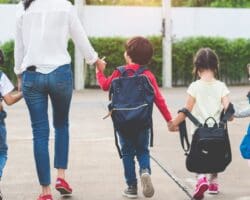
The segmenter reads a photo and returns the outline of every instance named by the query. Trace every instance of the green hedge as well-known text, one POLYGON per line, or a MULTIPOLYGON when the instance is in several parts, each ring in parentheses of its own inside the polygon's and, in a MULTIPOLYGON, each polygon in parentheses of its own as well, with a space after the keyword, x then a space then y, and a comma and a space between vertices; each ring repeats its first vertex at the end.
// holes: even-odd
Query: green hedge
POLYGON ((189 38, 174 42, 173 49, 173 85, 185 85, 189 84, 192 80, 192 59, 197 50, 202 47, 209 47, 215 50, 219 57, 220 61, 220 79, 224 81, 229 85, 235 85, 246 84, 248 83, 247 78, 246 66, 250 61, 250 40, 242 39, 229 40, 224 38, 202 37, 197 38, 189 38))
MULTIPOLYGON (((242 39, 229 40, 224 38, 212 37, 198 37, 194 38, 188 38, 174 41, 172 49, 173 49, 173 55, 172 59, 173 65, 173 86, 181 86, 188 85, 193 80, 192 71, 193 66, 192 63, 193 57, 197 50, 202 47, 210 47, 216 51, 220 59, 220 65, 221 79, 230 85, 239 85, 248 83, 247 77, 246 66, 250 61, 250 40, 242 39)), ((90 40, 97 52, 99 53, 100 57, 105 56, 108 64, 105 74, 109 75, 116 67, 124 64, 124 57, 123 59, 125 38, 91 38, 90 40)), ((156 75, 157 81, 161 86, 162 80, 162 39, 159 37, 150 37, 149 39, 153 44, 155 49, 155 53, 151 63, 148 66, 152 72, 156 75)), ((13 46, 14 48, 13 40, 4 44, 0 48, 3 49, 6 58, 5 67, 0 66, 3 71, 15 82, 15 76, 13 72, 14 61, 13 60, 13 46)), ((86 78, 85 86, 91 87, 96 85, 94 68, 87 66, 86 78)), ((70 53, 74 58, 74 47, 71 41, 69 43, 69 49, 70 53)), ((73 62, 72 66, 74 66, 73 62)))

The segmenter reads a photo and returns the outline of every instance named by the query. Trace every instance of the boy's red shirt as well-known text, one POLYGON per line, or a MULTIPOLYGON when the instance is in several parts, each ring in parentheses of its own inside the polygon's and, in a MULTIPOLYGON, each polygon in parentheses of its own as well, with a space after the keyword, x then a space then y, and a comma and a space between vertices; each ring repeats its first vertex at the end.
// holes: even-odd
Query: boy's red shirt
MULTIPOLYGON (((171 113, 170 113, 164 98, 163 97, 160 91, 155 77, 152 72, 148 71, 150 70, 146 70, 142 73, 146 76, 147 76, 153 87, 155 96, 154 101, 160 111, 167 122, 172 120, 172 118, 171 113)), ((115 70, 112 74, 111 76, 107 77, 103 73, 99 71, 96 75, 96 77, 100 86, 104 91, 108 91, 110 88, 112 80, 121 76, 120 72, 117 70, 115 70)), ((135 71, 139 69, 140 66, 136 64, 132 64, 130 65, 126 65, 125 68, 127 69, 131 69, 135 71)))

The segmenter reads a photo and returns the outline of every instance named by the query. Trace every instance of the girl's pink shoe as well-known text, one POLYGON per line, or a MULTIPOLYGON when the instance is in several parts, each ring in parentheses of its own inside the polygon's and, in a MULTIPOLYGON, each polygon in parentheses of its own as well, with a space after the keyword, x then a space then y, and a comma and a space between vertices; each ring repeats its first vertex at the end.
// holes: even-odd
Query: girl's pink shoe
POLYGON ((218 188, 218 184, 214 183, 213 183, 209 185, 208 192, 210 194, 218 194, 219 192, 218 188))
POLYGON ((72 189, 69 185, 64 179, 58 178, 57 177, 56 185, 55 187, 57 191, 59 191, 61 195, 65 196, 73 194, 72 193, 72 189))
POLYGON ((197 184, 196 187, 194 194, 193 193, 193 198, 196 200, 200 200, 204 198, 204 194, 208 189, 209 185, 208 187, 208 183, 206 177, 199 179, 197 184))
POLYGON ((53 200, 52 195, 40 195, 37 200, 53 200))

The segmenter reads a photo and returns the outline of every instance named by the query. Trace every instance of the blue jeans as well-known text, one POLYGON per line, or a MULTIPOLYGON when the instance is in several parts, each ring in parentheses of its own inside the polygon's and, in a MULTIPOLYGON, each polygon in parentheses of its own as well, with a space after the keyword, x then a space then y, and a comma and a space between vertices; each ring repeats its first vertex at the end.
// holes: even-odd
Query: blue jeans
POLYGON ((23 95, 29 110, 32 125, 33 135, 33 144, 36 167, 40 184, 44 186, 50 185, 51 181, 50 170, 50 163, 48 146, 49 142, 49 132, 48 109, 48 97, 50 97, 53 110, 53 124, 55 131, 55 146, 54 167, 58 169, 67 169, 68 160, 69 138, 69 112, 73 88, 73 83, 72 72, 69 64, 61 66, 49 74, 43 74, 33 71, 26 71, 23 73, 22 84, 23 95))
POLYGON ((3 112, 0 112, 0 179, 2 176, 4 167, 5 167, 7 159, 7 154, 8 148, 6 138, 6 131, 4 119, 6 116, 6 115, 5 111, 1 111, 3 112))
POLYGON ((137 181, 135 169, 135 159, 134 161, 135 155, 138 161, 140 169, 139 171, 143 170, 144 169, 148 169, 150 174, 151 172, 150 163, 149 144, 149 140, 150 136, 149 131, 148 129, 137 133, 131 134, 128 136, 124 135, 126 134, 118 133, 119 137, 119 140, 121 148, 122 158, 124 169, 124 173, 127 185, 129 186, 132 185, 137 185, 137 181))

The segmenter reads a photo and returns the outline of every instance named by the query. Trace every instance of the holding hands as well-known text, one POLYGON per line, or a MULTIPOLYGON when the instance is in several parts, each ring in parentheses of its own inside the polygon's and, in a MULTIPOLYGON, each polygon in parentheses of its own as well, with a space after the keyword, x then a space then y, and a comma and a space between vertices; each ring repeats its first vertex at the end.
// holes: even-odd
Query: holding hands
POLYGON ((103 59, 99 59, 99 57, 95 64, 96 68, 96 73, 99 72, 104 72, 105 69, 107 64, 105 61, 105 57, 101 58, 103 59))
POLYGON ((175 132, 179 131, 179 128, 174 121, 173 119, 172 121, 170 121, 167 123, 168 129, 170 132, 175 132))

